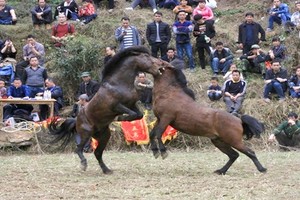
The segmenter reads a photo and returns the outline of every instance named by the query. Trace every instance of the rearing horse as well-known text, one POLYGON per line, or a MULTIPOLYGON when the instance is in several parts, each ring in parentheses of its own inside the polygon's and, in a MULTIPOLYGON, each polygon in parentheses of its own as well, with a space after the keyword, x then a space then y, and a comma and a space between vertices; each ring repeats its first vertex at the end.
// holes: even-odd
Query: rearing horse
POLYGON ((193 91, 188 88, 186 84, 186 79, 182 71, 173 67, 168 63, 164 63, 164 71, 162 71, 162 75, 154 75, 153 102, 153 110, 157 120, 156 124, 150 134, 150 143, 154 156, 157 158, 160 152, 163 158, 167 157, 166 149, 160 138, 169 124, 176 129, 187 134, 198 136, 202 136, 210 138, 212 142, 215 146, 229 157, 229 160, 221 169, 214 171, 219 174, 225 174, 230 167, 239 155, 234 149, 238 150, 248 156, 254 163, 257 168, 260 172, 265 172, 266 170, 258 160, 253 150, 245 146, 243 142, 243 134, 245 134, 248 140, 254 135, 258 135, 264 131, 264 126, 254 118, 244 114, 241 119, 221 110, 204 107, 195 101, 194 95, 193 91), (157 139, 158 145, 157 144, 155 139, 157 139))
POLYGON ((150 56, 148 49, 140 46, 128 48, 116 54, 105 66, 102 75, 102 80, 101 85, 98 91, 85 108, 81 110, 76 119, 68 118, 59 126, 55 123, 51 123, 49 130, 51 135, 56 135, 56 138, 53 143, 63 139, 63 148, 71 141, 73 135, 77 132, 81 138, 81 143, 77 146, 76 151, 81 160, 81 165, 83 170, 86 170, 87 166, 87 161, 83 154, 83 147, 91 137, 95 138, 98 142, 98 147, 95 149, 94 154, 98 161, 103 173, 108 174, 112 172, 105 164, 102 159, 102 155, 111 135, 109 128, 109 124, 117 117, 117 120, 124 120, 128 121, 137 119, 141 119, 143 115, 136 106, 136 102, 138 101, 138 95, 134 87, 134 81, 138 71, 146 72, 156 76, 160 75, 160 69, 162 65, 162 61, 150 56))

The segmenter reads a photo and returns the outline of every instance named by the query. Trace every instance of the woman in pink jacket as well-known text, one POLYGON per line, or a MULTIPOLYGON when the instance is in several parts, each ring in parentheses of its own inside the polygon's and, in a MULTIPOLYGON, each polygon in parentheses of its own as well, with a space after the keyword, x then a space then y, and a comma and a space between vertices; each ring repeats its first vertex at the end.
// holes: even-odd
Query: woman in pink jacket
POLYGON ((206 1, 204 0, 199 0, 198 6, 194 9, 192 14, 193 16, 193 17, 198 14, 201 14, 204 20, 213 20, 214 16, 214 15, 211 8, 206 5, 206 1))

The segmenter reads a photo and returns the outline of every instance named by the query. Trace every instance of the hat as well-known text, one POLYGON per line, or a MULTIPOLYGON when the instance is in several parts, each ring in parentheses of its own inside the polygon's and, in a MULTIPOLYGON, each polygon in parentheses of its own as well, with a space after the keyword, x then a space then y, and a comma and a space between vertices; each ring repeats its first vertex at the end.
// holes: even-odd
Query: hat
POLYGON ((260 49, 260 46, 256 44, 255 44, 251 46, 251 50, 254 49, 260 49))
POLYGON ((84 100, 88 101, 89 99, 88 95, 87 94, 83 94, 81 95, 80 95, 78 99, 80 100, 84 100))
POLYGON ((85 77, 90 76, 90 72, 82 72, 81 75, 81 77, 85 77))

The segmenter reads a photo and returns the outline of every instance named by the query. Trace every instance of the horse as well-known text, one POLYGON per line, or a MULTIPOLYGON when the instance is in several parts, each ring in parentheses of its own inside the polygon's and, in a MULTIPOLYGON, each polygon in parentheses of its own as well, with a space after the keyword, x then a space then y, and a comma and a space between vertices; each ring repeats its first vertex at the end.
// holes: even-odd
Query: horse
POLYGON ((210 138, 211 142, 220 150, 229 157, 229 161, 221 168, 214 172, 218 174, 225 174, 230 167, 238 157, 239 153, 233 149, 235 149, 247 155, 254 163, 259 172, 266 172, 267 169, 263 167, 257 158, 254 151, 244 145, 243 141, 244 133, 249 140, 254 135, 258 137, 264 130, 264 125, 256 119, 248 115, 244 115, 239 118, 222 110, 202 106, 195 101, 195 97, 193 91, 187 87, 187 83, 186 78, 182 71, 177 66, 173 66, 168 63, 164 63, 164 70, 160 76, 154 75, 153 102, 153 110, 154 114, 157 118, 157 121, 154 127, 150 133, 150 147, 156 159, 160 154, 164 160, 168 155, 166 148, 162 142, 161 138, 168 125, 170 125, 176 129, 184 133, 195 136, 202 136, 210 138))
POLYGON ((104 174, 111 174, 112 172, 105 164, 102 158, 103 152, 108 142, 111 135, 109 127, 109 124, 115 119, 119 121, 129 121, 143 118, 143 113, 136 107, 136 103, 138 100, 138 94, 134 87, 134 81, 136 76, 139 71, 145 72, 154 75, 159 75, 161 72, 162 61, 151 56, 149 51, 146 47, 138 46, 134 46, 121 51, 111 58, 105 66, 102 72, 102 80, 98 91, 85 108, 81 110, 76 118, 68 118, 61 123, 55 122, 51 122, 48 132, 56 137, 52 142, 52 144, 62 140, 61 148, 65 148, 68 143, 72 140, 72 136, 77 133, 80 135, 81 141, 77 147, 75 152, 77 153, 81 161, 81 167, 84 172, 87 168, 87 161, 83 154, 83 150, 84 146, 89 140, 92 137, 98 141, 98 145, 94 152, 94 154, 104 174))

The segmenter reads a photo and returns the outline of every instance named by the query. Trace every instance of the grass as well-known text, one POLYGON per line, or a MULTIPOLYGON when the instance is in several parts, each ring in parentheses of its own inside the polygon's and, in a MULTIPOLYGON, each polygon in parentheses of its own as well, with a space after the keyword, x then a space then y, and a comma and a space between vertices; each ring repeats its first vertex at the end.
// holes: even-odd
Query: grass
POLYGON ((79 171, 79 158, 74 154, 28 155, 2 156, 0 166, 1 186, 1 198, 6 200, 15 199, 114 199, 239 199, 297 199, 300 194, 298 187, 300 179, 298 167, 300 163, 297 152, 271 152, 263 151, 257 152, 258 157, 262 164, 268 168, 268 172, 264 174, 258 172, 248 157, 241 155, 236 162, 229 170, 227 175, 221 176, 211 173, 225 164, 228 158, 216 150, 208 151, 193 151, 189 152, 177 151, 171 152, 168 158, 164 160, 159 159, 155 160, 150 153, 143 153, 107 151, 104 155, 104 159, 108 166, 115 171, 112 175, 103 175, 92 153, 87 155, 89 166, 86 172, 79 171))

